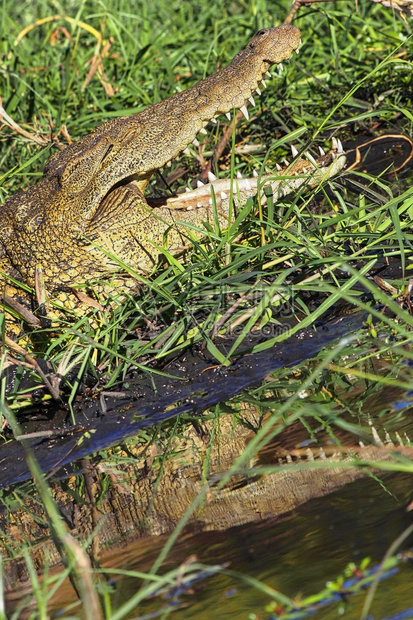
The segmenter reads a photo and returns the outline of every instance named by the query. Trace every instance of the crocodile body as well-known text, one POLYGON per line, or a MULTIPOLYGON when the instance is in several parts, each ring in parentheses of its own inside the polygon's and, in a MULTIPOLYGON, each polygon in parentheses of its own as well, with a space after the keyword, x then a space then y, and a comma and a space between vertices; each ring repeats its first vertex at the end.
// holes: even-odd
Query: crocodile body
MULTIPOLYGON (((246 102, 259 87, 268 68, 289 58, 300 42, 300 31, 292 26, 286 25, 259 31, 242 51, 237 54, 229 65, 183 92, 178 93, 132 116, 120 117, 105 123, 89 134, 55 154, 48 160, 42 177, 36 185, 11 197, 0 208, 0 294, 27 303, 27 294, 14 285, 11 278, 34 289, 40 278, 47 295, 110 276, 119 270, 119 260, 145 272, 150 270, 157 262, 167 237, 168 250, 177 252, 185 246, 185 222, 199 227, 204 222, 213 219, 210 196, 198 198, 195 191, 191 204, 171 201, 168 206, 152 209, 144 199, 144 189, 153 173, 174 158, 190 144, 209 121, 234 109, 246 110, 246 102)), ((219 193, 218 215, 222 225, 227 224, 229 204, 224 192, 219 193)), ((247 188, 248 196, 257 192, 247 188)))

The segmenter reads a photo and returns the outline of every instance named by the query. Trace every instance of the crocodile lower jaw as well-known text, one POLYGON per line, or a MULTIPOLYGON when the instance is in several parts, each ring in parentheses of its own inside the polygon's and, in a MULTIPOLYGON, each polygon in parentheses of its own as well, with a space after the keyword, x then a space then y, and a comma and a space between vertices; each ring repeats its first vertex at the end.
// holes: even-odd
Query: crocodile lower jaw
POLYGON ((274 202, 298 190, 303 186, 313 188, 336 175, 343 169, 346 163, 346 157, 340 140, 333 139, 332 149, 326 153, 320 148, 320 155, 316 160, 309 152, 299 157, 296 149, 292 146, 292 153, 296 157, 292 164, 282 169, 278 165, 276 173, 261 175, 255 172, 252 178, 244 178, 238 173, 234 179, 218 179, 210 172, 208 176, 210 183, 204 184, 199 181, 197 188, 167 199, 166 203, 169 208, 181 210, 189 210, 210 205, 215 201, 217 206, 225 213, 229 213, 229 203, 231 193, 236 206, 259 193, 261 205, 265 205, 267 201, 266 192, 270 187, 274 202))

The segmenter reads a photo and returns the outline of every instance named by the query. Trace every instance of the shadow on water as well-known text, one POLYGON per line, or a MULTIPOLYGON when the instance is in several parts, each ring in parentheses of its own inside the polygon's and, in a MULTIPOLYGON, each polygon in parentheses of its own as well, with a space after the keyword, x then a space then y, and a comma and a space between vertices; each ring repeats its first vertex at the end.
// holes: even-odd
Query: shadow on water
POLYGON ((55 470, 86 456, 120 442, 151 426, 185 413, 198 413, 221 402, 225 402, 245 389, 258 384, 273 370, 293 366, 316 355, 322 348, 343 337, 354 337, 356 331, 362 327, 368 315, 362 311, 322 324, 316 332, 311 328, 301 330, 286 341, 276 344, 270 349, 251 355, 242 356, 227 367, 214 367, 203 370, 188 383, 180 381, 164 383, 158 393, 135 403, 114 407, 107 415, 96 419, 95 413, 90 420, 84 415, 80 425, 65 431, 57 430, 51 438, 36 437, 22 441, 12 441, 0 447, 0 489, 30 478, 30 472, 26 462, 25 448, 30 448, 44 473, 55 470), (13 468, 9 467, 12 458, 13 468))
MULTIPOLYGON (((203 522, 213 531, 203 531, 201 522, 193 521, 174 547, 162 569, 166 571, 188 561, 192 555, 205 564, 226 564, 229 569, 254 578, 294 599, 306 597, 323 589, 327 581, 335 580, 351 561, 358 565, 367 555, 374 564, 380 561, 388 547, 412 521, 411 516, 405 509, 410 500, 411 476, 406 474, 378 475, 373 477, 360 479, 318 499, 313 499, 284 515, 265 511, 247 523, 235 526, 230 521, 222 531, 214 530, 214 522, 203 522)), ((161 617, 158 610, 173 605, 173 617, 185 620, 195 617, 208 620, 215 615, 223 619, 246 617, 248 613, 256 613, 262 619, 271 617, 266 607, 271 601, 269 596, 233 576, 220 573, 194 584, 175 600, 160 596, 146 603, 128 617, 161 617)), ((398 430, 411 436, 411 396, 395 389, 388 387, 371 393, 363 402, 366 411, 376 420, 379 431, 391 430, 396 416, 398 430)), ((411 587, 412 567, 406 563, 395 576, 381 583, 373 607, 374 619, 379 620, 413 605, 413 591, 411 587)), ((112 549, 109 557, 102 559, 102 566, 145 572, 149 570, 167 540, 167 534, 138 540, 116 551, 112 549)), ((305 342, 305 347, 291 347, 293 357, 307 354, 311 348, 313 356, 326 344, 362 326, 362 314, 333 323, 305 342)), ((341 606, 340 617, 359 619, 365 597, 363 593, 325 608, 310 616, 317 619, 336 618, 341 606)), ((136 579, 122 577, 117 580, 113 601, 114 607, 119 606, 136 592, 140 584, 136 579)), ((269 368, 280 363, 285 367, 289 353, 271 350, 264 353, 267 357, 248 359, 250 369, 256 361, 260 372, 267 373, 269 368)), ((256 455, 258 464, 277 463, 277 451, 268 443, 263 452, 256 455)), ((74 598, 69 586, 60 591, 53 608, 60 611, 74 598)), ((299 436, 291 425, 281 443, 284 449, 298 445, 299 436)), ((103 429, 118 428, 118 433, 125 433, 120 418, 104 420, 103 429)), ((245 377, 245 367, 234 365, 233 372, 251 385, 252 374, 245 377)), ((355 398, 364 387, 360 384, 351 385, 350 398, 355 398)), ((126 419, 126 434, 137 423, 132 416, 126 419)), ((322 472, 315 470, 309 473, 315 482, 322 472)), ((253 483, 247 482, 245 491, 254 493, 253 483)), ((189 400, 180 407, 195 406, 189 400)), ((413 544, 413 540, 407 540, 403 548, 413 544)), ((221 393, 217 390, 212 397, 220 398, 221 393)), ((153 423, 153 418, 149 416, 145 424, 153 423)), ((235 381, 229 389, 240 387, 235 381)), ((231 384, 225 373, 225 385, 231 384)), ((308 479, 309 489, 315 485, 308 479)))

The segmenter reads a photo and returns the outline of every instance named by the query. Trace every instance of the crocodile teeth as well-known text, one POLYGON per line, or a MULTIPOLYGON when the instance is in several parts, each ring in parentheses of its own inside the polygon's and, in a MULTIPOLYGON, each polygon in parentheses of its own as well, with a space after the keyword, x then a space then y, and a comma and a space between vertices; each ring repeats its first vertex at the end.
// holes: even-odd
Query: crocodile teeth
POLYGON ((337 139, 337 150, 339 154, 345 153, 344 152, 344 150, 340 139, 337 139))
POLYGON ((317 147, 319 148, 320 155, 321 157, 325 156, 325 152, 323 148, 321 146, 317 147))
POLYGON ((166 163, 166 167, 171 168, 172 164, 171 160, 166 163))
POLYGON ((275 164, 277 171, 282 171, 282 167, 277 163, 275 164))
POLYGON ((316 167, 317 169, 318 165, 314 157, 308 152, 306 152, 305 155, 310 163, 315 167, 316 167))
POLYGON ((295 51, 297 55, 299 54, 299 50, 298 47, 295 51))
POLYGON ((252 95, 248 98, 250 99, 248 99, 252 106, 255 106, 255 102, 253 97, 252 95))
POLYGON ((217 180, 217 177, 210 171, 208 171, 208 179, 212 184, 212 182, 217 180))
POLYGON ((267 88, 267 85, 264 79, 262 79, 261 84, 264 89, 267 88))
POLYGON ((243 178, 241 173, 238 171, 237 170, 236 176, 238 179, 242 179, 243 178))
POLYGON ((334 150, 338 150, 338 145, 337 141, 335 137, 333 137, 332 140, 332 147, 334 150))
POLYGON ((256 89, 256 93, 258 94, 259 97, 261 94, 261 92, 258 86, 256 89))
POLYGON ((294 145, 291 145, 291 152, 293 157, 297 157, 298 155, 298 151, 294 145))
POLYGON ((256 170, 253 170, 253 177, 258 178, 258 174, 256 170))
POLYGON ((271 75, 269 71, 268 70, 264 73, 270 78, 271 78, 271 75))
POLYGON ((185 154, 188 156, 191 156, 191 153, 189 149, 187 148, 185 148, 183 152, 185 154))
POLYGON ((225 113, 225 114, 229 121, 231 121, 231 114, 232 113, 229 112, 225 113))
POLYGON ((288 167, 290 165, 287 159, 285 158, 283 161, 283 163, 286 164, 284 165, 288 167))
POLYGON ((185 192, 191 192, 192 190, 190 188, 186 187, 185 188, 185 192))
POLYGON ((213 201, 211 197, 208 202, 211 207, 213 205, 213 201))
POLYGON ((207 135, 207 131, 203 128, 199 130, 199 133, 205 135, 207 135))
POLYGON ((241 112, 248 121, 249 117, 249 116, 247 108, 246 109, 245 105, 240 108, 240 110, 241 112))
POLYGON ((194 146, 198 147, 199 145, 199 143, 197 139, 195 138, 192 143, 194 146))
POLYGON ((197 187, 199 188, 204 186, 204 183, 199 180, 197 180, 197 187))
POLYGON ((217 124, 217 120, 214 116, 212 119, 211 117, 211 122, 215 124, 217 124))
POLYGON ((220 194, 221 199, 224 200, 228 197, 226 193, 222 191, 220 194))
POLYGON ((280 63, 276 66, 278 67, 278 71, 279 75, 282 73, 284 68, 282 63, 280 63))
POLYGON ((252 187, 248 179, 245 179, 245 189, 248 190, 252 190, 252 187))
POLYGON ((199 208, 203 207, 203 203, 199 201, 198 203, 197 201, 197 207, 199 208))

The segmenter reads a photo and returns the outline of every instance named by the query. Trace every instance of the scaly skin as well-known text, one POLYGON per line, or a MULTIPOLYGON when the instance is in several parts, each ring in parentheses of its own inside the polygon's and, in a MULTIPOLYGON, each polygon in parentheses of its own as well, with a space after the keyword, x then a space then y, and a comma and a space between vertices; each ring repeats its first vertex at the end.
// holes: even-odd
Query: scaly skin
MULTIPOLYGON (((245 49, 238 53, 229 65, 187 90, 149 107, 139 114, 117 118, 102 125, 94 131, 51 157, 46 165, 42 179, 33 187, 10 198, 1 208, 0 241, 3 251, 3 271, 9 272, 12 266, 25 284, 34 287, 36 266, 42 268, 45 284, 49 292, 61 285, 74 285, 103 275, 108 269, 105 255, 89 248, 86 239, 103 243, 109 251, 116 248, 119 258, 139 266, 139 259, 142 253, 154 254, 151 238, 158 242, 160 227, 163 233, 168 226, 161 226, 158 219, 151 217, 151 212, 143 196, 143 191, 151 175, 186 148, 208 121, 220 114, 242 107, 258 86, 271 64, 285 61, 299 45, 300 35, 298 28, 290 26, 262 30, 256 34, 245 49)), ((169 215, 168 224, 174 221, 169 215)))
MULTIPOLYGON (((71 287, 106 277, 119 269, 118 263, 110 258, 108 252, 137 269, 149 271, 157 262, 160 251, 154 246, 162 246, 166 233, 170 251, 179 251, 185 244, 184 226, 175 224, 175 219, 199 226, 212 218, 211 201, 199 201, 196 196, 192 205, 171 204, 164 208, 151 209, 142 194, 151 175, 186 148, 209 121, 236 108, 242 108, 261 83, 263 75, 271 65, 287 60, 300 43, 300 32, 295 26, 284 26, 258 31, 246 48, 237 54, 229 65, 187 90, 149 107, 139 114, 117 118, 102 125, 94 131, 51 157, 45 167, 43 177, 36 185, 13 196, 0 207, 0 293, 27 303, 27 295, 10 283, 10 277, 34 289, 40 274, 45 292, 68 291, 71 287)), ((223 225, 227 224, 228 200, 220 200, 220 220, 223 225)), ((248 196, 257 193, 249 190, 248 196)))

